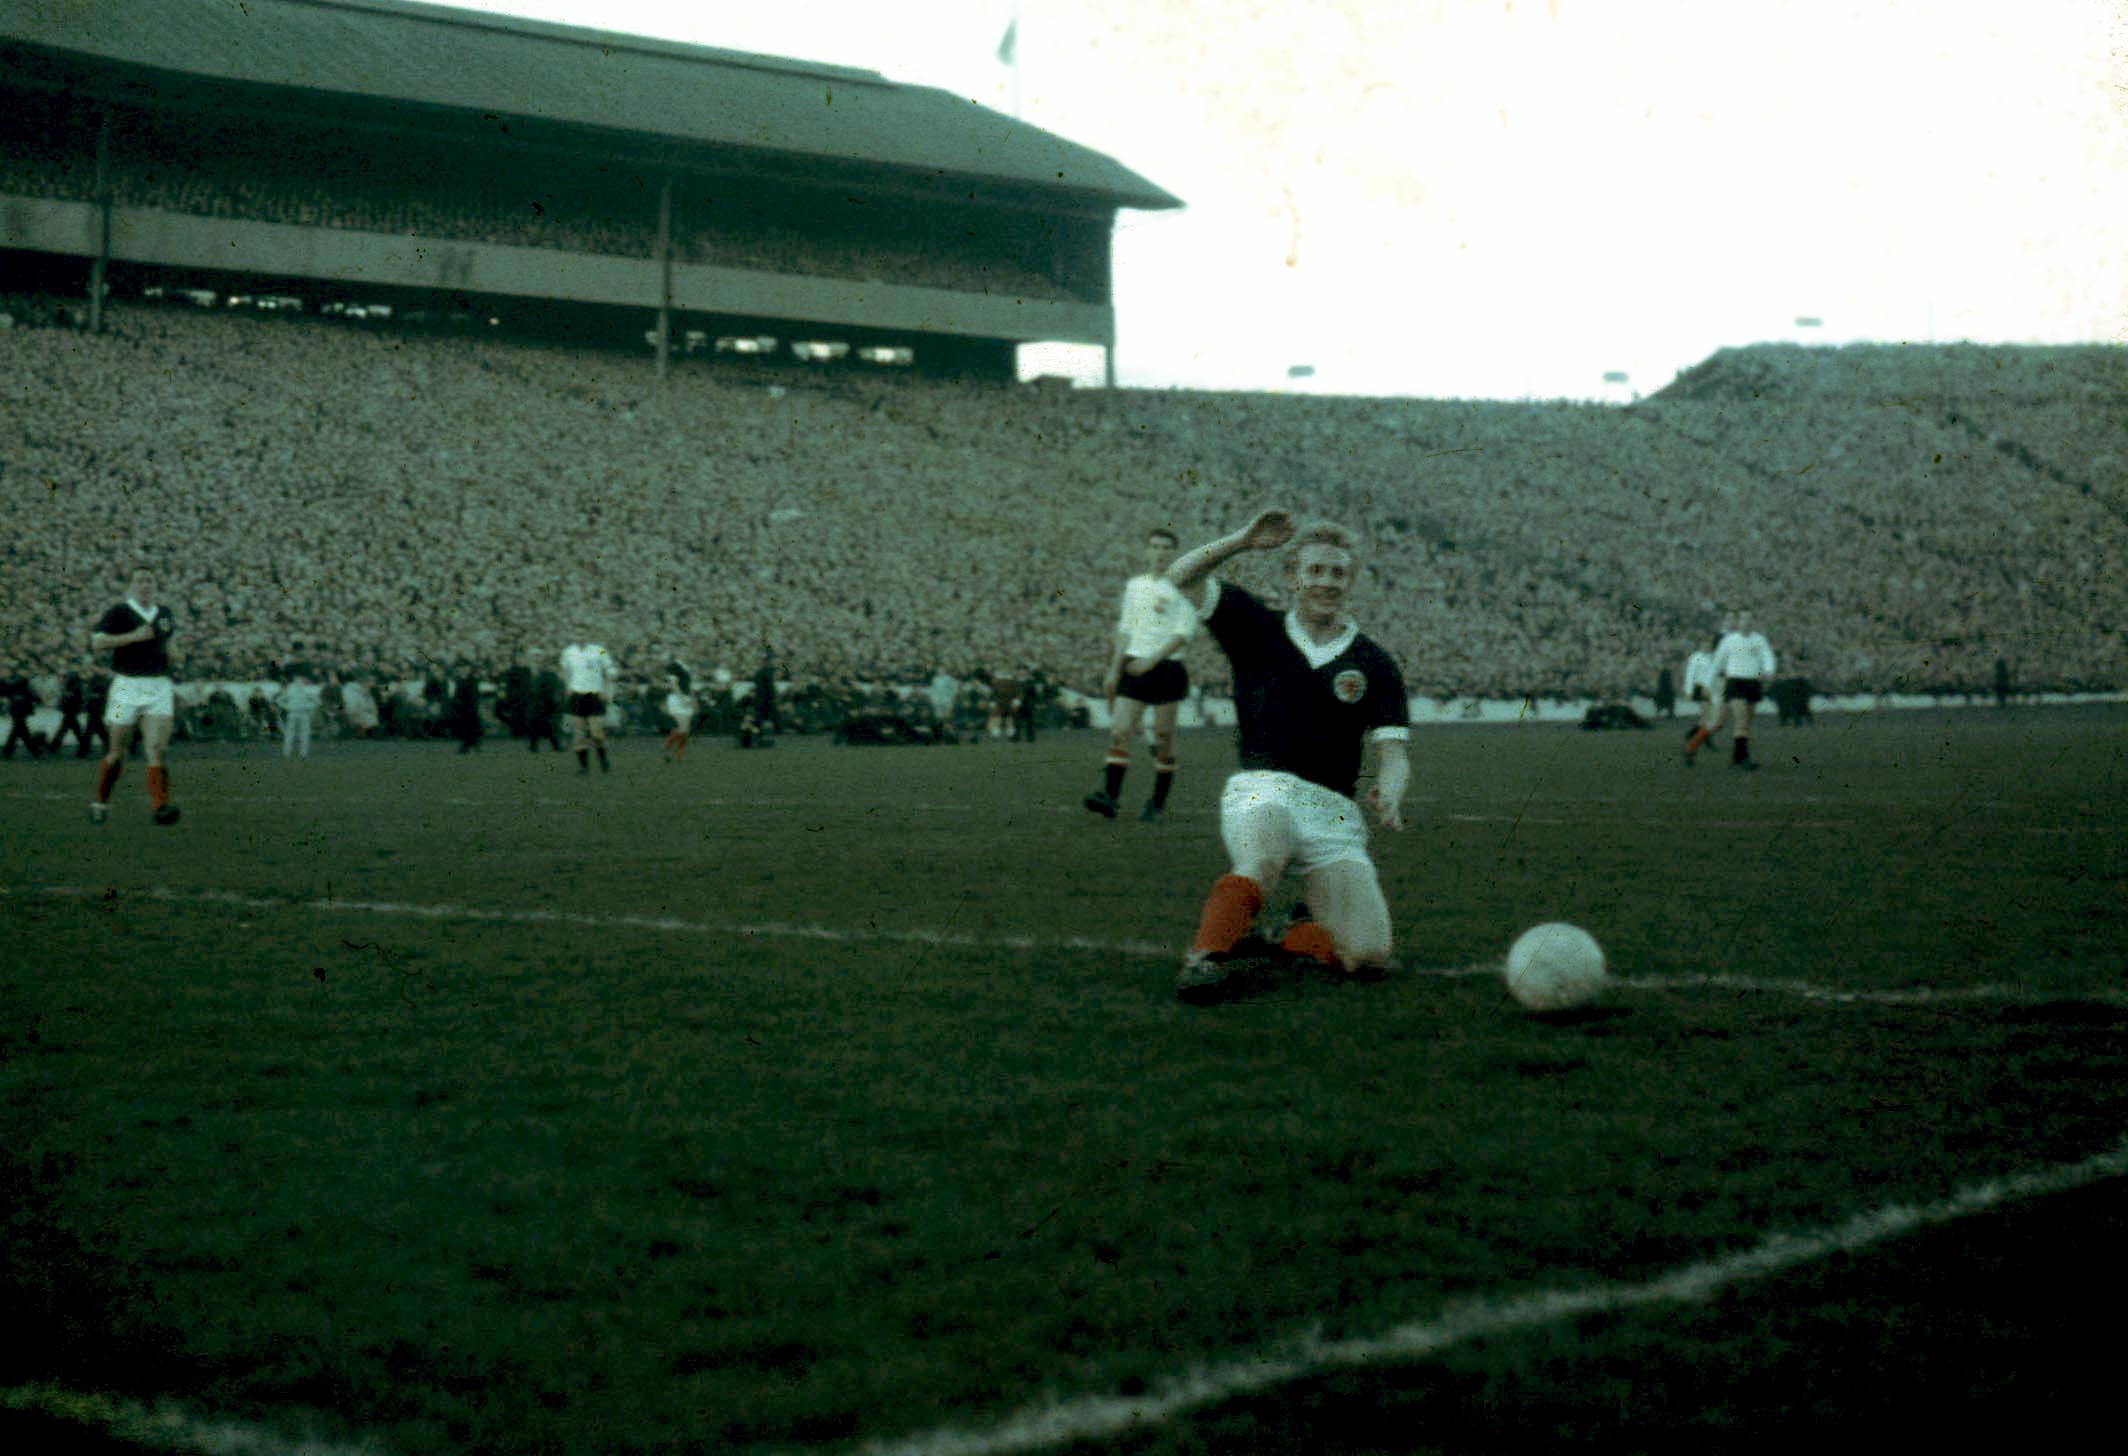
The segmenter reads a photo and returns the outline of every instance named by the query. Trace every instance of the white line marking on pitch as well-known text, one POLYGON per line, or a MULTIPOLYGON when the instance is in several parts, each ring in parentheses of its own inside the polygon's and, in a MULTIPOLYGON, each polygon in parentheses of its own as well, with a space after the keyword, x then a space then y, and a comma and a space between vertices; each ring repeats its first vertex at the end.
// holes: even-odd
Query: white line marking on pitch
POLYGON ((2128 1173, 2128 1138, 2091 1158, 1969 1185, 1929 1205, 1886 1204, 1814 1233, 1773 1233, 1746 1250, 1684 1266, 1638 1284, 1611 1284, 1457 1302, 1431 1318, 1404 1324, 1378 1336, 1330 1342, 1308 1335, 1285 1347, 1190 1371, 1139 1397, 1087 1396, 1032 1404, 982 1429, 943 1427, 897 1440, 876 1441, 862 1448, 863 1456, 999 1456, 1138 1432, 1232 1398, 1260 1393, 1315 1376, 1387 1362, 1412 1363, 1464 1344, 1600 1314, 1704 1300, 1728 1287, 1988 1211, 2004 1203, 2054 1196, 2128 1173))
MULTIPOLYGON (((684 808, 832 812, 839 814, 861 807, 866 815, 917 814, 961 815, 993 812, 971 803, 905 800, 872 804, 857 800, 830 806, 815 798, 709 796, 682 800, 684 808)), ((1688 817, 1441 812, 1429 814, 1421 803, 1411 816, 1415 824, 1430 819, 1446 823, 1503 824, 1523 827, 1685 829, 1702 827, 1705 821, 1688 817)), ((423 804, 460 809, 583 809, 583 798, 531 794, 495 799, 458 796, 424 800, 423 804)), ((293 800, 288 794, 214 794, 214 802, 288 804, 379 803, 380 793, 310 793, 293 800)), ((1836 818, 1723 819, 1728 828, 1785 830, 1853 828, 1858 821, 1836 818)), ((1986 826, 2008 833, 2047 837, 2115 833, 2110 822, 2030 826, 1996 822, 1986 826)), ((1092 825, 1095 821, 1078 804, 1037 799, 996 821, 1006 826, 1037 814, 1070 817, 1092 825)), ((17 799, 81 805, 87 795, 56 791, 0 790, 0 799, 17 799)), ((1217 811, 1183 805, 1169 809, 1167 819, 1178 822, 1210 822, 1217 811)))
POLYGON ((2128 997, 2105 991, 2044 993, 2025 988, 1996 984, 1896 989, 1842 989, 1789 979, 1771 979, 1719 973, 1617 977, 1617 984, 1633 990, 1663 991, 1670 990, 1719 989, 1785 994, 1812 1001, 1842 1004, 1914 1005, 1969 1001, 2042 999, 2047 1000, 2076 999, 2111 1002, 2128 1001, 2128 997))
MULTIPOLYGON (((700 936, 733 936, 843 943, 893 943, 968 950, 1017 951, 1061 950, 1157 960, 1176 958, 1174 944, 1139 941, 1106 941, 1078 936, 985 935, 920 929, 844 928, 782 922, 708 922, 673 916, 589 913, 554 909, 490 908, 448 903, 417 903, 321 898, 302 900, 261 897, 230 891, 153 888, 137 891, 61 885, 0 886, 0 899, 14 896, 121 901, 134 895, 160 903, 214 905, 264 912, 296 910, 320 914, 344 913, 443 921, 521 924, 562 924, 602 930, 629 929, 700 936)), ((1884 989, 1830 987, 1791 978, 1765 978, 1723 973, 1615 976, 1614 984, 1624 990, 1654 992, 1707 989, 1784 995, 1831 1004, 1919 1005, 1992 1000, 2030 1002, 2077 1000, 2128 1005, 2128 993, 2100 990, 2044 989, 1989 983, 1963 986, 1884 989)), ((1404 966, 1406 974, 1434 979, 1462 979, 1500 975, 1502 962, 1490 960, 1462 966, 1404 966)))
POLYGON ((843 929, 778 922, 706 922, 677 917, 630 914, 598 914, 550 909, 494 909, 448 903, 421 904, 328 898, 303 900, 264 898, 231 891, 200 890, 180 891, 161 887, 122 892, 75 886, 0 887, 0 895, 120 901, 136 896, 160 903, 216 905, 265 912, 300 910, 320 914, 347 913, 426 919, 519 924, 563 924, 598 929, 636 929, 685 934, 797 939, 833 942, 893 942, 962 949, 1019 950, 1065 949, 1134 957, 1169 959, 1179 956, 1174 945, 1130 941, 1114 942, 1076 936, 1053 938, 874 928, 843 929))
MULTIPOLYGON (((1683 1266, 1637 1284, 1611 1284, 1460 1301, 1429 1318, 1400 1325, 1380 1335, 1331 1342, 1308 1334, 1279 1349, 1191 1370, 1138 1397, 1084 1396, 1033 1403, 982 1429, 944 1427, 898 1439, 874 1441, 861 1448, 862 1456, 1002 1456, 1142 1431, 1232 1398, 1260 1393, 1315 1376, 1373 1365, 1422 1361, 1464 1344, 1598 1315, 1702 1300, 1743 1283, 1987 1212, 2008 1203, 2053 1197, 2128 1174, 2128 1138, 2078 1163, 2056 1165, 1968 1185, 1931 1204, 1885 1204, 1813 1233, 1772 1233, 1749 1249, 1683 1266)), ((309 1439, 292 1442, 253 1426, 197 1417, 168 1401, 149 1408, 132 1401, 34 1384, 0 1390, 0 1409, 42 1413, 164 1448, 255 1456, 376 1456, 376 1444, 340 1445, 309 1439)))
POLYGON ((315 1438, 287 1439, 256 1425, 195 1416, 174 1402, 158 1399, 151 1408, 132 1400, 43 1384, 31 1384, 0 1391, 0 1410, 39 1414, 96 1430, 143 1448, 204 1453, 208 1456, 378 1456, 382 1448, 372 1440, 353 1445, 326 1442, 315 1438))

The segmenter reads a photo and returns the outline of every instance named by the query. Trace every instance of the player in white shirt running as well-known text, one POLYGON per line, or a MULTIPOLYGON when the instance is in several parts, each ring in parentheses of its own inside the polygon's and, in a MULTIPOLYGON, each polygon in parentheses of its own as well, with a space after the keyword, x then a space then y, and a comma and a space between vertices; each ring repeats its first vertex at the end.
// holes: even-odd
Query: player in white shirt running
POLYGON ((1163 527, 1148 533, 1144 555, 1145 572, 1127 581, 1114 637, 1113 651, 1103 685, 1112 716, 1102 787, 1084 800, 1086 808, 1107 818, 1115 818, 1138 727, 1145 709, 1152 709, 1155 777, 1151 795, 1140 818, 1156 822, 1164 812, 1176 770, 1175 733, 1179 705, 1188 695, 1188 674, 1180 655, 1197 628, 1196 612, 1165 574, 1179 544, 1174 532, 1163 527))
POLYGON ((675 726, 664 737, 661 755, 668 761, 678 761, 684 758, 698 704, 691 688, 691 674, 682 666, 675 663, 668 677, 668 690, 664 702, 664 710, 675 726))
POLYGON ((610 771, 607 743, 606 710, 618 680, 618 667, 604 646, 588 642, 568 644, 560 653, 560 668, 566 694, 565 715, 581 774, 588 774, 590 753, 595 748, 602 773, 610 771))
POLYGON ((1694 704, 1696 723, 1687 733, 1688 742, 1701 727, 1712 727, 1719 702, 1713 654, 1731 625, 1731 618, 1724 616, 1706 647, 1696 649, 1689 654, 1685 664, 1682 689, 1686 699, 1694 704))
POLYGON ((1759 766, 1750 754, 1749 743, 1757 703, 1762 699, 1776 669, 1775 657, 1766 638, 1752 628, 1751 613, 1741 610, 1735 613, 1728 630, 1719 640, 1713 653, 1719 703, 1710 703, 1710 715, 1686 742, 1685 764, 1691 767, 1696 753, 1724 724, 1734 703, 1737 715, 1733 736, 1732 766, 1755 771, 1759 766))

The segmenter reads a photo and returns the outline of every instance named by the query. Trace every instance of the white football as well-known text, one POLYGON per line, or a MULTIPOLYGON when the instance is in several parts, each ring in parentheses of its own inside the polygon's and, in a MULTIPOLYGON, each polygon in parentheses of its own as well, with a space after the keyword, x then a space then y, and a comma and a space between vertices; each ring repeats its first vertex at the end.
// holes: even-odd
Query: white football
POLYGON ((1526 930, 1515 940, 1506 957, 1505 976, 1508 992, 1527 1009, 1542 1012, 1560 1011, 1588 1004, 1602 994, 1608 980, 1605 953, 1590 933, 1566 923, 1545 923, 1526 930))

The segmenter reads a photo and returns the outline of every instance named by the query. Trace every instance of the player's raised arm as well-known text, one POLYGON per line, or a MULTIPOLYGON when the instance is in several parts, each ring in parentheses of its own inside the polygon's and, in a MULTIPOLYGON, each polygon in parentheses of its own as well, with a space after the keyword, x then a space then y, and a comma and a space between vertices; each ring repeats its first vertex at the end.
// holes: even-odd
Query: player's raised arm
POLYGON ((1290 540, 1294 531, 1292 515, 1285 510, 1272 509, 1261 512, 1245 527, 1185 553, 1169 566, 1167 576, 1187 597, 1217 566, 1245 551, 1274 549, 1290 540))

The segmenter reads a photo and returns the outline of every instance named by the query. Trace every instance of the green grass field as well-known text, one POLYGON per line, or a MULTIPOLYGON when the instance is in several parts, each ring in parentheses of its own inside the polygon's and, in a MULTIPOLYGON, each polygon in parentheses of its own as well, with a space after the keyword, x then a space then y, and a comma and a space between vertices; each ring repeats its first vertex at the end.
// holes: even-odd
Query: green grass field
POLYGON ((105 827, 85 820, 89 764, 0 764, 0 1183, 5 1183, 6 1429, 78 1450, 121 1449, 131 1427, 81 1410, 158 1408, 393 1453, 1112 1450, 1142 1452, 1792 1449, 1799 1439, 2049 1430, 2075 1412, 2109 1418, 2111 1356, 2072 1313, 2120 1295, 2128 1107, 2128 710, 2100 708, 1854 716, 1760 736, 1761 774, 1677 763, 1678 732, 1587 734, 1560 727, 1420 729, 1412 829, 1375 844, 1399 928, 1401 971, 1377 985, 1289 976, 1219 1008, 1179 1006, 1172 972, 1221 857, 1212 807, 1232 752, 1223 734, 1190 734, 1169 822, 1098 821, 1077 806, 1099 772, 1096 735, 935 749, 697 746, 681 766, 628 739, 608 777, 520 748, 334 744, 295 764, 266 747, 176 750, 180 826, 152 829, 136 764, 105 827), (1515 931, 1547 918, 1593 930, 1622 980, 1601 1007, 1553 1019, 1522 1014, 1494 972, 1515 931))

